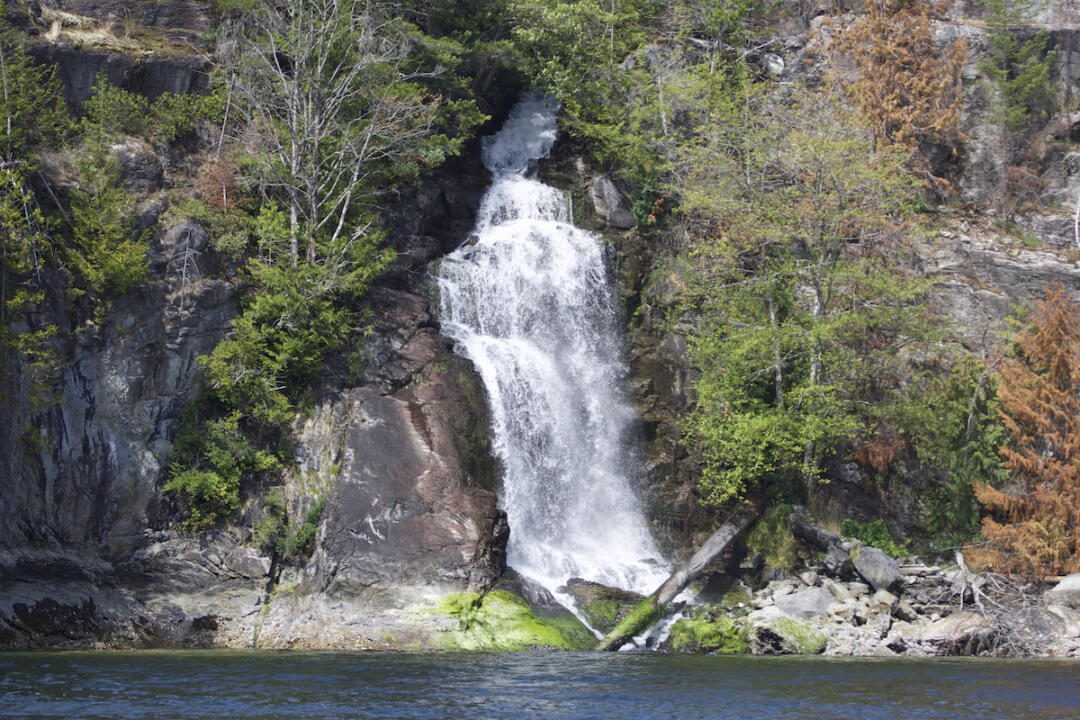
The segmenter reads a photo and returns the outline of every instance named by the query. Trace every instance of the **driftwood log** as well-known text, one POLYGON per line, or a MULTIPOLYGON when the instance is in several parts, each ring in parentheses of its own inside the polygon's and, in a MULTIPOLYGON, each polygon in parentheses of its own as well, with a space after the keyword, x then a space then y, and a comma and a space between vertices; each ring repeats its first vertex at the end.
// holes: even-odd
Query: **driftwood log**
POLYGON ((659 588, 643 601, 614 628, 595 648, 601 651, 616 651, 648 628, 662 617, 665 609, 686 586, 701 574, 714 559, 727 549, 733 540, 749 526, 756 516, 755 511, 747 511, 737 517, 728 518, 698 549, 688 562, 678 567, 659 588))

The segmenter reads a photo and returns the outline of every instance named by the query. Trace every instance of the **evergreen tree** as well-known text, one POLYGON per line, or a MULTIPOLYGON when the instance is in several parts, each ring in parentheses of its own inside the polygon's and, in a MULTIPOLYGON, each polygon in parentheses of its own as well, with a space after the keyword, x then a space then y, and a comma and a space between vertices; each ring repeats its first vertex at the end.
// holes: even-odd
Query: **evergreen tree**
POLYGON ((850 81, 838 73, 834 78, 848 90, 872 126, 876 140, 915 148, 924 143, 938 143, 954 146, 959 140, 958 127, 961 108, 961 69, 968 49, 963 39, 946 48, 939 48, 930 22, 942 4, 931 0, 875 0, 866 4, 866 12, 840 35, 838 49, 854 61, 857 76, 850 81))
POLYGON ((975 493, 987 513, 982 522, 983 536, 993 544, 980 552, 980 560, 1001 571, 1037 576, 1080 572, 1080 309, 1063 287, 1057 286, 1037 306, 1034 327, 1021 333, 1016 342, 1017 357, 1002 364, 999 391, 1002 404, 1002 418, 1011 441, 1000 450, 1012 478, 999 488, 983 481, 975 484, 975 493))
POLYGON ((1012 133, 1019 133, 1030 124, 1046 118, 1051 110, 1054 93, 1051 71, 1056 52, 1050 49, 1050 37, 1044 30, 1033 30, 1025 24, 1036 6, 1034 0, 984 0, 989 46, 988 56, 981 64, 981 69, 996 85, 1000 93, 999 118, 1006 129, 1012 133))

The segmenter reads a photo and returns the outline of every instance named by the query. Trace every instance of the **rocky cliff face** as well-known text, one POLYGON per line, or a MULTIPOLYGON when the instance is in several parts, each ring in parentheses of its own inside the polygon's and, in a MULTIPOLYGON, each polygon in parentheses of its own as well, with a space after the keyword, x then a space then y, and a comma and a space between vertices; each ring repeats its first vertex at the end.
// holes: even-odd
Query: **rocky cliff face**
MULTIPOLYGON (((366 647, 402 644, 438 645, 437 616, 414 611, 452 592, 488 590, 503 573, 507 525, 495 499, 498 468, 488 449, 486 400, 472 365, 453 354, 450 341, 439 334, 425 292, 426 264, 465 237, 487 176, 479 162, 467 159, 409 195, 407 219, 394 227, 400 260, 371 295, 370 311, 374 321, 361 374, 348 381, 343 360, 330 363, 311 411, 297 418, 294 428, 297 461, 283 487, 292 517, 297 517, 321 499, 325 504, 314 553, 304 567, 282 568, 252 546, 251 524, 261 505, 253 495, 239 525, 194 538, 171 529, 172 513, 160 494, 183 409, 202 392, 198 359, 227 334, 242 291, 228 262, 213 251, 207 230, 194 220, 156 227, 149 282, 113 302, 99 326, 73 327, 60 301, 49 320, 61 326, 62 382, 44 412, 29 403, 29 387, 7 387, 11 401, 0 412, 0 454, 4 477, 0 497, 0 646, 179 645, 366 647)), ((151 227, 164 208, 162 160, 133 140, 116 146, 129 189, 143 196, 151 227)))

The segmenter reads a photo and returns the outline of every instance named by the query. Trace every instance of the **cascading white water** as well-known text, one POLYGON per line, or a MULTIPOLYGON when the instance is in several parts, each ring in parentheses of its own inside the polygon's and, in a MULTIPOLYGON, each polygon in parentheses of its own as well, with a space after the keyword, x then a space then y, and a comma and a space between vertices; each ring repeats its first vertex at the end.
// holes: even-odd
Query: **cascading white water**
POLYGON ((509 565, 554 591, 573 576, 647 593, 665 579, 668 569, 656 547, 630 484, 638 469, 629 435, 634 415, 620 392, 625 375, 615 307, 601 240, 571 224, 567 201, 558 190, 527 177, 530 162, 547 156, 556 138, 557 105, 549 99, 531 95, 518 104, 500 132, 484 141, 483 160, 495 177, 482 202, 473 240, 444 259, 438 273, 443 330, 475 364, 485 384, 493 410, 493 448, 506 469, 502 502, 510 522, 509 565))

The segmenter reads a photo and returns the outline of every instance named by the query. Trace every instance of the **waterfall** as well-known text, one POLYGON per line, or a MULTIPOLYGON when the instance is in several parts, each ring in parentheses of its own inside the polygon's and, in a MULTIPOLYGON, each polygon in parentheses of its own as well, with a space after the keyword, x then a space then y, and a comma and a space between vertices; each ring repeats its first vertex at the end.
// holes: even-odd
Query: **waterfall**
POLYGON ((438 271, 442 328, 479 370, 491 403, 493 446, 506 471, 501 500, 511 527, 508 563, 554 592, 572 576, 649 594, 663 581, 669 571, 655 544, 631 486, 640 473, 631 437, 634 414, 622 394, 626 375, 616 307, 601 239, 572 225, 567 201, 561 192, 528 176, 531 162, 546 157, 556 139, 557 104, 545 97, 531 96, 520 101, 499 133, 485 139, 482 158, 495 177, 482 201, 473 239, 445 258, 438 271))

